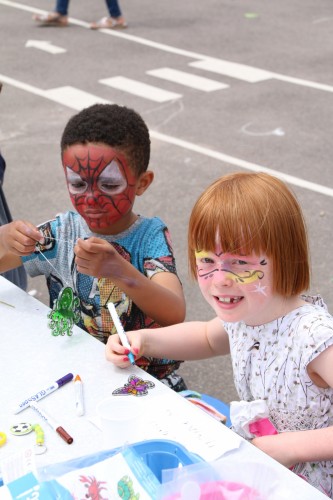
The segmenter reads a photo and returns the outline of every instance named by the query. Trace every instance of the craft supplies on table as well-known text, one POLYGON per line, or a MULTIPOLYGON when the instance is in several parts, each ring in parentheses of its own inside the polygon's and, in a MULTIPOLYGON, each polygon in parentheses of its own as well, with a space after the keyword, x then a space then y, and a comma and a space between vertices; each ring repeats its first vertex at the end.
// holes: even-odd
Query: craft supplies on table
POLYGON ((64 456, 74 460, 91 455, 97 455, 104 452, 106 447, 100 426, 97 420, 97 404, 107 397, 141 399, 145 407, 145 422, 140 441, 146 441, 163 439, 173 441, 187 449, 191 454, 199 456, 209 463, 227 453, 241 456, 244 445, 252 460, 259 459, 274 469, 288 489, 294 494, 294 499, 311 500, 325 497, 312 487, 240 437, 218 421, 133 364, 125 369, 117 368, 105 359, 105 345, 74 325, 72 335, 59 335, 56 340, 50 333, 47 316, 51 309, 0 276, 0 298, 1 336, 0 364, 5 383, 0 384, 0 430, 7 435, 7 443, 0 448, 1 459, 28 447, 36 446, 34 432, 17 438, 9 432, 10 426, 29 421, 42 426, 48 451, 39 455, 31 455, 38 470, 49 465, 62 462, 64 456), (41 381, 59 380, 59 376, 68 373, 80 373, 84 382, 84 416, 76 415, 73 384, 67 384, 36 403, 63 426, 74 440, 70 446, 48 426, 43 426, 43 421, 30 406, 17 415, 13 415, 13 409, 30 395, 40 391, 41 381))

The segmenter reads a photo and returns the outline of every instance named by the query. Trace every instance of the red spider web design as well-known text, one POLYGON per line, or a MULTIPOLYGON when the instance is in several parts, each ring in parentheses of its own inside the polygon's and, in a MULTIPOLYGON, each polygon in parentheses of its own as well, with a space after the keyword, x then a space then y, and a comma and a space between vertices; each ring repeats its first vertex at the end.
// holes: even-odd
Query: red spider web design
POLYGON ((82 194, 70 194, 72 202, 76 207, 79 213, 84 213, 86 208, 98 207, 108 212, 116 212, 121 216, 132 205, 135 192, 135 179, 125 162, 115 156, 110 159, 102 155, 95 159, 91 157, 89 151, 86 157, 82 157, 76 156, 72 164, 66 166, 79 175, 82 179, 88 183, 88 189, 82 194), (99 177, 104 170, 112 161, 116 162, 122 174, 126 181, 127 186, 124 191, 113 196, 101 192, 97 182, 99 177))

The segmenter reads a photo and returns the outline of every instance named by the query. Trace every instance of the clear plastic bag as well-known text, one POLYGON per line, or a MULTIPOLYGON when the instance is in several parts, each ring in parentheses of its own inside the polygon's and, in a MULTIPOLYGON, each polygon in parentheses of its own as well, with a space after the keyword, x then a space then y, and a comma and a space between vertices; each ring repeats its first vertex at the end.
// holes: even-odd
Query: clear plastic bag
POLYGON ((248 450, 245 442, 236 452, 229 452, 219 459, 209 463, 200 463, 187 466, 176 470, 164 471, 162 478, 163 482, 158 491, 158 500, 273 500, 289 498, 284 496, 285 488, 281 484, 281 479, 277 475, 275 469, 263 461, 254 461, 253 456, 248 450))

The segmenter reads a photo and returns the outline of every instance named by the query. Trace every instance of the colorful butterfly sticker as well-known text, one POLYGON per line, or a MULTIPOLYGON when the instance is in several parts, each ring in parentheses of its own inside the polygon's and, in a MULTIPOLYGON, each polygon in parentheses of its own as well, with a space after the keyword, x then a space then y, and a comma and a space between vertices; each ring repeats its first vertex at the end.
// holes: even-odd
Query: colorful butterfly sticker
POLYGON ((139 396, 143 396, 148 394, 148 389, 156 387, 154 383, 150 381, 145 381, 139 377, 135 375, 129 375, 128 382, 124 386, 114 390, 112 393, 114 395, 122 395, 126 396, 128 395, 139 396))

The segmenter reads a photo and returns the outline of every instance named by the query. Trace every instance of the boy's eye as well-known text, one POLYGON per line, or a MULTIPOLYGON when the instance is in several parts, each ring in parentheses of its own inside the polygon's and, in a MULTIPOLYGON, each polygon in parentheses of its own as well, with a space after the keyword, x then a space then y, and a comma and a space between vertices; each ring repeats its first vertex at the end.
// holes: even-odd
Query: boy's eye
POLYGON ((85 187, 86 187, 87 184, 86 183, 82 181, 77 181, 79 182, 73 182, 69 184, 75 189, 79 189, 85 187))
POLYGON ((117 194, 121 192, 126 188, 127 184, 125 178, 120 178, 122 179, 116 179, 114 180, 110 179, 106 180, 100 179, 98 181, 98 187, 102 192, 110 194, 117 194))
POLYGON ((87 183, 81 180, 75 180, 71 181, 68 181, 68 188, 70 193, 73 194, 81 194, 85 192, 87 188, 87 183))
POLYGON ((84 193, 88 186, 87 182, 82 179, 78 174, 74 172, 68 167, 66 167, 66 174, 69 192, 72 194, 80 194, 84 193))
POLYGON ((100 184, 101 189, 102 189, 110 191, 110 190, 114 190, 118 189, 121 185, 122 184, 116 184, 104 182, 100 184))

